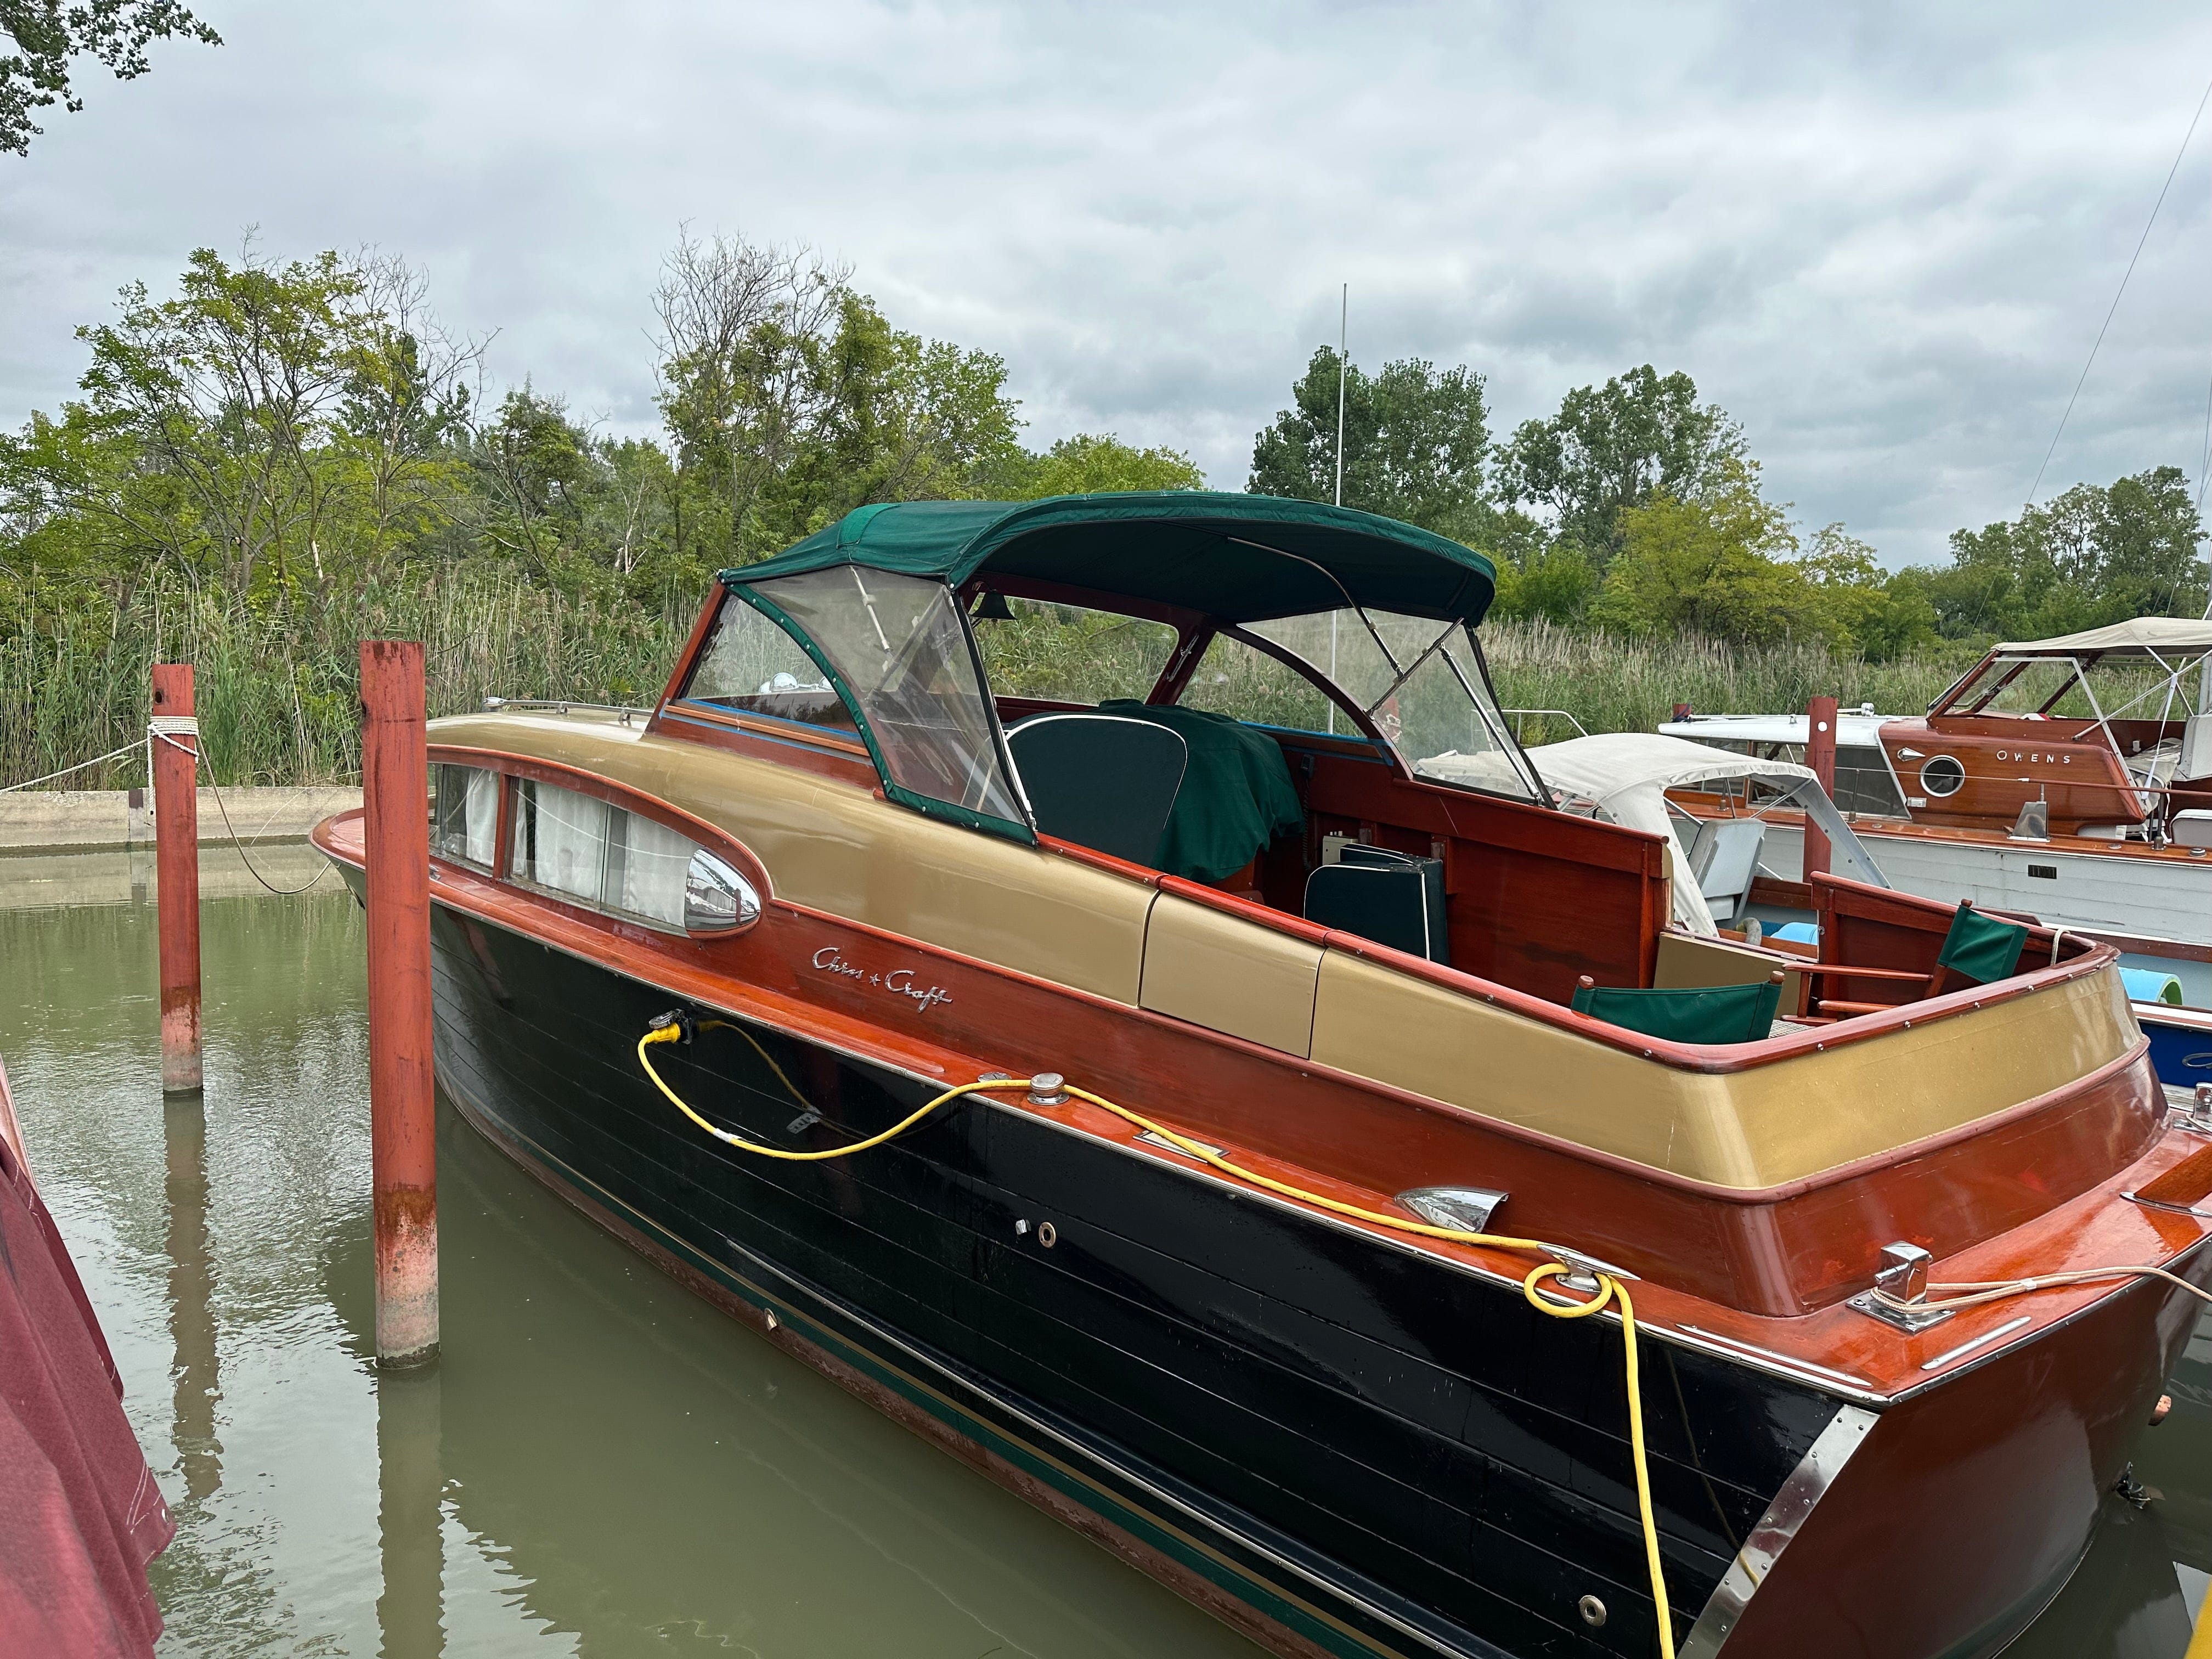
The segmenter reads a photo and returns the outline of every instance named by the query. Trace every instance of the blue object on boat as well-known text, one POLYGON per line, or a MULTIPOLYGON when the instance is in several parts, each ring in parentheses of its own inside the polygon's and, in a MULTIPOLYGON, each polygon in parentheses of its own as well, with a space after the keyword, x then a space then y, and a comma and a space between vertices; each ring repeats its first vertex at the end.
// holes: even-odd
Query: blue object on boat
POLYGON ((1766 929, 1765 937, 1815 945, 1819 944, 1819 927, 1815 922, 1790 922, 1766 929))
POLYGON ((2172 1010, 2163 1005, 2136 1005, 2142 1033, 2148 1038, 2153 1066, 2161 1085, 2190 1091, 2200 1083, 2212 1082, 2212 1013, 2186 1006, 2172 1010))
POLYGON ((2123 967, 2120 972, 2128 999, 2134 1003, 2157 1003, 2176 1006, 2183 1006, 2184 997, 2179 980, 2172 975, 2160 970, 2123 967))

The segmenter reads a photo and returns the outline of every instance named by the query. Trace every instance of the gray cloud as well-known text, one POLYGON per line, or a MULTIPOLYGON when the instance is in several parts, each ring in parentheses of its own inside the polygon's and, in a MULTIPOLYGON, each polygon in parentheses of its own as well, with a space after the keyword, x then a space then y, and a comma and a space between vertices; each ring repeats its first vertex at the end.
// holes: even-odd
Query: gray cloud
MULTIPOLYGON (((1894 562, 1940 556, 1947 532, 2017 510, 2212 63, 2212 21, 2172 7, 1810 8, 1388 4, 1320 6, 668 5, 617 13, 574 1, 347 9, 209 2, 225 48, 158 47, 154 75, 123 87, 91 79, 86 113, 54 117, 27 161, 0 161, 0 422, 66 398, 82 362, 70 328, 101 316, 123 282, 167 283, 194 245, 232 246, 248 223, 280 254, 374 242, 422 263, 452 325, 498 333, 493 363, 623 430, 653 426, 649 289, 678 222, 814 244, 845 260, 900 325, 1003 353, 1037 442, 1084 428, 1187 447, 1228 488, 1314 345, 1335 335, 1337 282, 1352 282, 1354 355, 1468 362, 1489 376, 1499 429, 1554 405, 1562 391, 1644 361, 1686 371, 1747 425, 1771 487, 1812 524, 1843 519, 1894 562)), ((2044 486, 2197 459, 2212 347, 2212 125, 2201 130, 2044 486)))

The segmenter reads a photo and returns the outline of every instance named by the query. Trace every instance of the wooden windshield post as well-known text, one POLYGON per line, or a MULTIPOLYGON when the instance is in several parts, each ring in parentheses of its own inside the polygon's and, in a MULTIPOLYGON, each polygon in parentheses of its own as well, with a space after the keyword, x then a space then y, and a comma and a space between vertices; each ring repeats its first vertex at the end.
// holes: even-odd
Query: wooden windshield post
POLYGON ((156 664, 152 670, 152 778, 155 798, 161 1076, 164 1093, 187 1093, 202 1088, 201 988, 197 817, 198 736, 189 725, 194 712, 194 670, 191 664, 156 664))
MULTIPOLYGON (((1823 791, 1833 799, 1835 783, 1837 700, 1832 695, 1812 697, 1808 707, 1808 734, 1805 763, 1815 773, 1823 791)), ((1808 813, 1804 830, 1804 868, 1808 882, 1813 872, 1830 873, 1832 853, 1829 839, 1808 813)))
POLYGON ((416 1364, 436 1357, 440 1338, 428 878, 428 803, 423 647, 419 642, 365 640, 360 647, 368 948, 369 1057, 375 1274, 375 1337, 380 1365, 416 1364))

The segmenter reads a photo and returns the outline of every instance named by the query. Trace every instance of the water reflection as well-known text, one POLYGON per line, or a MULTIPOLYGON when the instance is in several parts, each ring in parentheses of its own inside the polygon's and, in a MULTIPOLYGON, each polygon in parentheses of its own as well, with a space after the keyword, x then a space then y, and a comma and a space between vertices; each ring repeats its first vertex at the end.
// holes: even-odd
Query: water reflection
POLYGON ((208 1193, 204 1100, 199 1092, 164 1097, 168 1323, 172 1341, 173 1441, 187 1501, 198 1504, 212 1497, 222 1485, 222 1447, 216 1431, 216 1407, 221 1393, 221 1371, 214 1310, 206 1214, 208 1193))
MULTIPOLYGON (((119 857, 103 872, 45 860, 0 860, 0 958, 14 969, 0 1024, 42 1184, 76 1254, 131 1390, 128 1404, 182 1528, 155 1574, 169 1627, 164 1655, 642 1655, 693 1649, 774 1656, 1249 1656, 1258 1650, 738 1328, 583 1221, 450 1115, 440 1116, 443 1355, 428 1371, 380 1374, 374 1364, 358 912, 342 892, 211 901, 202 927, 209 1039, 205 1097, 161 1102, 151 915, 119 857)), ((2108 1503, 2091 1553, 2050 1614, 2012 1651, 2030 1659, 2179 1659, 2212 1553, 2212 1338, 2200 1330, 2174 1382, 2175 1413, 2141 1443, 2136 1470, 2160 1494, 2147 1512, 2108 1503)), ((271 874, 280 884, 313 872, 304 857, 271 874)))
POLYGON ((209 902, 203 924, 209 1079, 204 1100, 160 1103, 151 907, 133 902, 127 861, 104 875, 43 863, 36 890, 64 902, 28 908, 0 862, 0 957, 15 968, 0 1024, 43 1182, 114 1342, 133 1419, 180 1520, 180 1536, 154 1569, 173 1655, 662 1655, 675 1648, 779 1656, 1049 1654, 1066 1659, 1251 1656, 1249 1644, 735 1326, 573 1213, 447 1113, 440 1120, 443 1354, 428 1372, 383 1374, 374 1366, 359 914, 339 889, 291 901, 244 897, 209 902))
POLYGON ((2191 1609, 2178 1580, 2170 1545, 2155 1504, 2142 1510, 2116 1496, 2106 1498, 2089 1552, 2053 1607, 2007 1653, 2007 1659, 2178 1659, 2191 1638, 2191 1609))
POLYGON ((437 1659, 444 1653, 444 1528, 441 1458, 441 1379, 435 1364, 404 1371, 379 1370, 375 1377, 379 1492, 378 1519, 381 1589, 376 1607, 383 1659, 437 1659))

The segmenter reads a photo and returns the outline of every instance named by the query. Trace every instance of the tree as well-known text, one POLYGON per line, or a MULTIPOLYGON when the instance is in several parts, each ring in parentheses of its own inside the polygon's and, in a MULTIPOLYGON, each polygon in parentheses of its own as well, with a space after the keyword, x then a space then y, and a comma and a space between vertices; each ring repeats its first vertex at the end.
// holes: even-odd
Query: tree
POLYGON ((1894 588, 1878 566, 1873 546, 1848 533, 1842 523, 1832 523, 1812 534, 1796 564, 1808 586, 1808 621, 1834 649, 1886 661, 1933 642, 1936 637, 1933 607, 1909 588, 1894 588))
POLYGON ((1207 487, 1204 474, 1185 453, 1164 447, 1137 448, 1110 434, 1079 434, 1058 441, 1042 455, 1025 455, 998 491, 1009 499, 1029 500, 1056 495, 1123 491, 1200 490, 1207 487))
POLYGON ((1600 578, 1588 554, 1578 544, 1539 538, 1516 557, 1499 558, 1497 594, 1492 614, 1500 618, 1543 619, 1565 627, 1583 622, 1598 590, 1600 578))
POLYGON ((2205 573, 2197 553, 2205 534, 2183 472, 2162 465, 2117 480, 2111 486, 2075 485, 2043 506, 2026 507, 2016 519, 1953 533, 1951 567, 1901 574, 1898 580, 1931 605, 1945 637, 2044 637, 2146 615, 2202 613, 2205 600, 2205 573))
POLYGON ((714 509, 700 532, 738 560, 774 551, 856 507, 877 501, 972 496, 1018 458, 1017 404, 1006 395, 1002 359, 894 330, 870 298, 852 289, 848 271, 805 250, 757 246, 737 237, 696 240, 685 232, 666 262, 655 303, 661 319, 661 405, 675 447, 681 504, 697 485, 714 509))
POLYGON ((1647 364, 1597 386, 1570 390, 1555 417, 1525 421, 1499 452, 1495 469, 1497 492, 1508 505, 1531 504, 1550 512, 1558 537, 1579 544, 1601 571, 1625 544, 1622 515, 1664 495, 1680 505, 1717 488, 1731 487, 1729 468, 1745 455, 1741 428, 1716 404, 1698 405, 1694 380, 1679 371, 1662 377, 1647 364))
POLYGON ((155 40, 183 36, 220 46, 220 36, 176 0, 85 0, 64 6, 62 0, 0 0, 0 30, 9 37, 17 50, 0 58, 0 151, 27 155, 29 140, 44 131, 32 122, 32 112, 61 102, 72 113, 83 108, 71 82, 72 60, 88 54, 96 57, 119 79, 133 79, 151 69, 145 49, 155 40))
POLYGON ((445 507, 461 477, 449 447, 471 420, 487 341, 449 335, 428 310, 427 278, 397 256, 365 254, 352 263, 361 285, 361 314, 351 320, 347 382, 332 430, 342 452, 358 471, 369 520, 370 542, 362 553, 370 565, 379 564, 397 542, 416 542, 446 519, 445 507))
MULTIPOLYGON (((1408 359, 1387 363, 1372 379, 1349 362, 1344 370, 1343 504, 1403 520, 1465 542, 1484 539, 1495 520, 1485 476, 1489 440, 1483 377, 1462 366, 1440 372, 1429 362, 1408 359)), ((1256 436, 1248 490, 1326 502, 1335 499, 1340 365, 1335 349, 1324 346, 1316 350, 1304 374, 1292 386, 1293 404, 1256 436)))
POLYGON ((596 480, 596 458, 589 434, 568 418, 565 399, 538 394, 527 381, 505 394, 495 419, 471 429, 469 451, 489 507, 481 524, 481 533, 500 548, 548 571, 557 552, 574 540, 584 522, 586 501, 596 480))
POLYGON ((1756 463, 1735 459, 1696 496, 1680 497, 1662 490, 1620 514, 1621 546, 1607 573, 1592 614, 1600 623, 1631 634, 1653 635, 1691 632, 1753 644, 1769 644, 1808 629, 1815 609, 1806 574, 1793 560, 1799 545, 1784 509, 1765 501, 1759 492, 1756 463))
POLYGON ((606 549, 615 573, 626 577, 635 574, 649 555, 665 545, 669 538, 675 476, 665 452, 650 440, 601 440, 597 453, 605 470, 605 487, 596 493, 592 512, 592 542, 606 549))
POLYGON ((653 301, 662 330, 659 341, 659 403, 673 443, 681 502, 687 485, 713 505, 702 532, 726 549, 741 541, 755 499, 768 481, 793 464, 822 344, 835 327, 851 273, 807 248, 754 244, 739 236, 695 239, 686 227, 665 263, 653 301))
POLYGON ((173 299, 155 302, 143 283, 125 289, 117 321, 78 330, 92 360, 59 421, 35 414, 22 434, 0 441, 0 482, 11 502, 44 526, 48 543, 68 540, 78 558, 128 582, 150 563, 165 560, 239 594, 307 579, 324 589, 342 573, 374 568, 398 541, 419 539, 440 523, 460 477, 444 443, 469 401, 460 378, 479 348, 450 343, 421 310, 421 285, 403 264, 329 253, 280 266, 249 247, 235 265, 206 248, 193 253, 173 299))

